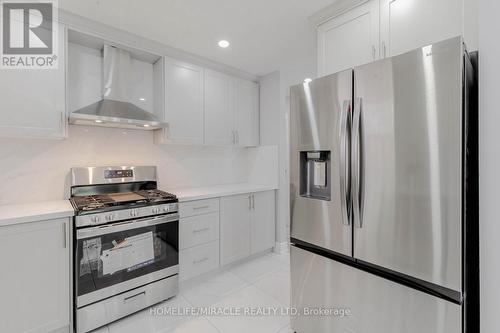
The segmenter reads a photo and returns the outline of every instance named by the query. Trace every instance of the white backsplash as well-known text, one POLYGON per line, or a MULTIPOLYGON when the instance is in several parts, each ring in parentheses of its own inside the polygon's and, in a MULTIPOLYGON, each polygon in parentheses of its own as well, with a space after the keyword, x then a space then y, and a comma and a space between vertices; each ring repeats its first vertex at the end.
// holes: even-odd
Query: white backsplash
POLYGON ((175 146, 158 145, 153 144, 153 132, 79 126, 70 126, 68 139, 58 141, 29 139, 0 139, 0 183, 2 187, 0 194, 0 205, 5 204, 63 199, 68 197, 70 167, 83 166, 124 165, 156 165, 158 169, 159 184, 161 189, 204 186, 250 182, 273 184, 277 183, 277 147, 246 148, 175 146))

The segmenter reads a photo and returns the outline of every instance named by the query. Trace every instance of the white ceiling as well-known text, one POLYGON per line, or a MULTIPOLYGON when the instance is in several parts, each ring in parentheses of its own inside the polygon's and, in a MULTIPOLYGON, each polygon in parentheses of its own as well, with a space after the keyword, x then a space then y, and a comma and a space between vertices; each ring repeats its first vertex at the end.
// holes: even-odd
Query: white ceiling
POLYGON ((312 14, 336 1, 334 0, 133 0, 59 0, 59 6, 65 10, 163 43, 176 48, 237 68, 252 74, 263 75, 279 69, 282 64, 288 64, 314 58, 316 50, 315 28, 307 19, 312 14), (216 42, 221 39, 228 39, 232 45, 226 49, 219 48, 216 42))

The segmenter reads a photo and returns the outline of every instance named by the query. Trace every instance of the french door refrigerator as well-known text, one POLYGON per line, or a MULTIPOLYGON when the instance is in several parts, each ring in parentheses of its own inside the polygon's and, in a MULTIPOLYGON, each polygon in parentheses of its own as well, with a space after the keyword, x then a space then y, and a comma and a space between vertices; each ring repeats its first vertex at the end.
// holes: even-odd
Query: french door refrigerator
POLYGON ((468 55, 461 36, 403 54, 291 87, 291 246, 292 304, 301 314, 292 317, 292 330, 299 333, 443 333, 478 332, 478 285, 477 110, 474 56, 468 55))

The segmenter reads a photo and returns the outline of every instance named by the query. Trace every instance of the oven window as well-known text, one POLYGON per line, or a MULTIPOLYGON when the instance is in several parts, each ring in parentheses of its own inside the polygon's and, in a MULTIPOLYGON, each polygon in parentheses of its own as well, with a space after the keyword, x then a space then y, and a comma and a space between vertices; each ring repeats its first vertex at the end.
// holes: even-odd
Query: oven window
POLYGON ((77 286, 77 296, 79 296, 157 271, 173 266, 178 265, 178 221, 111 233, 77 240, 75 270, 77 286))

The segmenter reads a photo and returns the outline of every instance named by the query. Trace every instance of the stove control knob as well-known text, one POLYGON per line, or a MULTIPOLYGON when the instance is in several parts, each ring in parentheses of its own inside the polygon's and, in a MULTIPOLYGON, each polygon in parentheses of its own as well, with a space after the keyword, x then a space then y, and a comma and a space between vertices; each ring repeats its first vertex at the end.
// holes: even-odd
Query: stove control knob
POLYGON ((110 215, 106 215, 106 221, 113 221, 114 219, 114 215, 112 214, 108 214, 110 215))
POLYGON ((152 209, 153 214, 158 214, 159 213, 159 209, 156 207, 152 209))
POLYGON ((163 208, 163 212, 169 212, 170 208, 169 210, 169 206, 164 206, 163 208))
POLYGON ((135 210, 131 210, 130 213, 130 214, 132 217, 136 217, 138 214, 137 210, 133 209, 135 210))
POLYGON ((91 218, 91 222, 95 224, 99 222, 100 220, 99 216, 94 216, 92 217, 91 218))

